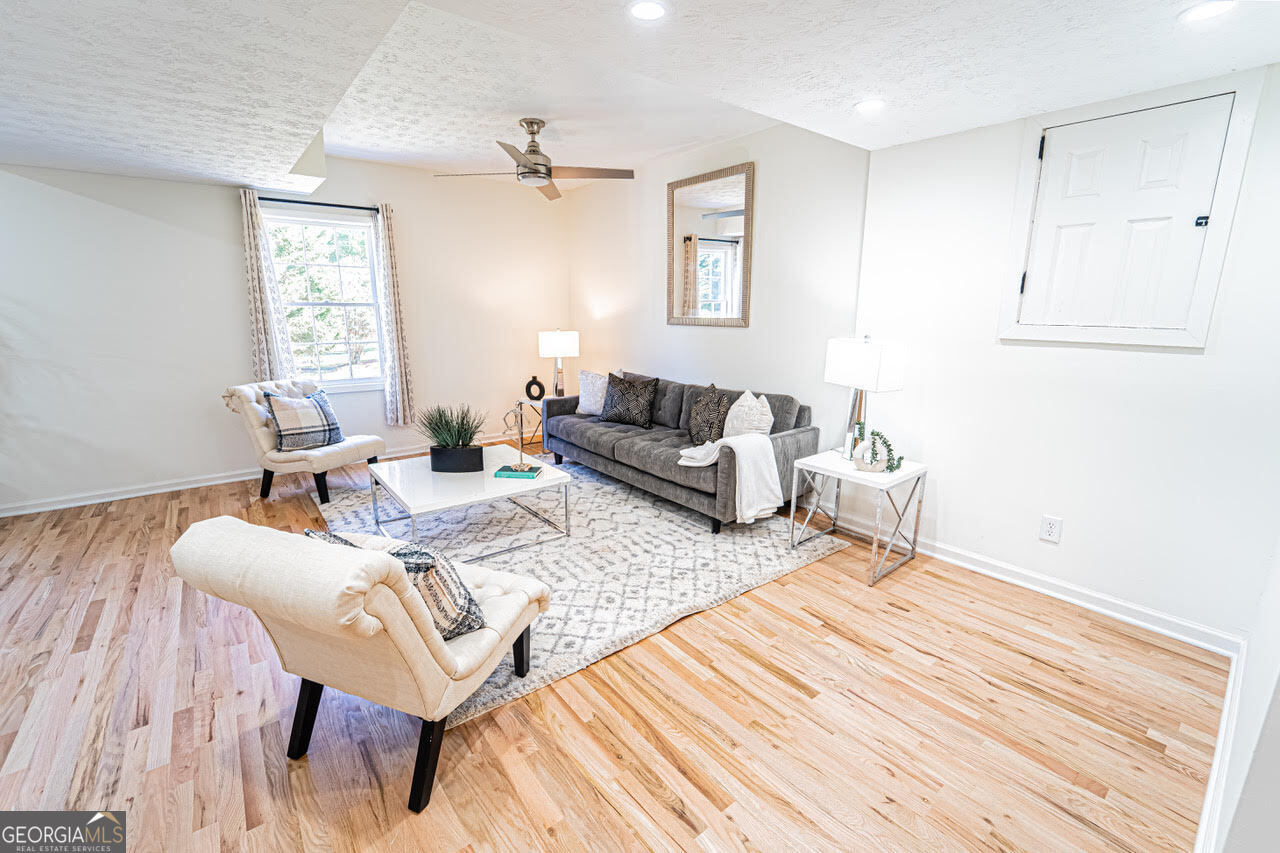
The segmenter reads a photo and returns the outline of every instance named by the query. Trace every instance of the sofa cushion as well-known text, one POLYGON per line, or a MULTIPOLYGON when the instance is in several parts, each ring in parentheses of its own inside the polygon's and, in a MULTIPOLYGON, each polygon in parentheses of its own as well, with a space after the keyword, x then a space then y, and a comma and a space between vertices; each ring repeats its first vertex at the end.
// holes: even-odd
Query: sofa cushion
MULTIPOLYGON (((774 434, 795 428, 800 405, 793 396, 781 394, 764 394, 763 396, 767 399, 774 417, 770 433, 774 434)), ((692 402, 702 393, 707 390, 707 386, 686 385, 684 397, 685 401, 680 425, 682 429, 688 430, 692 402)), ((735 403, 743 392, 738 390, 719 389, 730 396, 730 404, 735 403)))
POLYGON ((604 421, 638 426, 646 429, 652 426, 653 405, 659 380, 626 379, 615 375, 609 375, 601 418, 604 421))
POLYGON ((724 436, 725 423, 730 407, 729 395, 713 385, 694 400, 691 408, 689 432, 691 441, 695 446, 718 441, 724 436))
POLYGON ((645 429, 635 425, 606 422, 597 417, 575 415, 555 416, 546 422, 546 432, 550 435, 610 459, 614 459, 614 447, 619 441, 639 435, 672 432, 665 428, 645 429))
POLYGON ((679 466, 680 450, 694 446, 688 433, 682 430, 664 430, 625 438, 614 446, 614 457, 617 461, 660 478, 706 493, 716 494, 718 464, 702 467, 679 466))
MULTIPOLYGON (((680 423, 684 402, 684 384, 659 378, 657 390, 653 406, 653 422, 659 425, 671 428, 680 428, 680 423)), ((649 380, 653 377, 623 371, 622 376, 629 379, 649 380)))

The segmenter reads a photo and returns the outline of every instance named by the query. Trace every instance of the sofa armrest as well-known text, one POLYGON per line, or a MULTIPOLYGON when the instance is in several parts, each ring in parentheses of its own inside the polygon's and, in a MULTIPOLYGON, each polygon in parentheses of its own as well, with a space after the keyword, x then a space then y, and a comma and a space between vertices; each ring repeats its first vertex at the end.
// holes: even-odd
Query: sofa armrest
POLYGON ((542 416, 544 421, 557 416, 575 413, 578 407, 579 395, 545 398, 542 402, 542 416))
MULTIPOLYGON (((804 426, 770 435, 784 501, 792 500, 795 496, 791 494, 793 465, 796 460, 818 452, 819 428, 815 426, 804 426)), ((736 455, 731 447, 721 446, 718 454, 717 469, 716 516, 722 521, 730 522, 736 519, 736 455)))
POLYGON ((770 435, 774 450, 784 501, 792 500, 796 496, 791 494, 794 461, 818 452, 819 438, 819 428, 815 426, 804 426, 770 435))

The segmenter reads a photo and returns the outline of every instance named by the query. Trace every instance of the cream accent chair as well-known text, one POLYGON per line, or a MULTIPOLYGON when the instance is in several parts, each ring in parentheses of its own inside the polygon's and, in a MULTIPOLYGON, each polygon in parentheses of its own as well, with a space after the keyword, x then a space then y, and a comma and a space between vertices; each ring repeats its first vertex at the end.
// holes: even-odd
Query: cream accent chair
POLYGON ((170 550, 178 575, 194 588, 252 610, 271 638, 284 670, 302 678, 287 755, 294 760, 306 754, 324 684, 423 719, 408 807, 419 813, 429 802, 447 715, 483 683, 511 647, 517 674, 524 678, 530 666, 530 623, 549 603, 549 587, 536 579, 465 564, 456 567, 485 614, 486 627, 446 641, 438 632, 420 594, 409 580, 401 562, 383 551, 405 543, 389 538, 345 533, 340 534, 363 547, 358 549, 251 524, 228 515, 193 523, 170 550))
POLYGON ((341 443, 307 450, 279 451, 277 433, 270 423, 270 413, 264 393, 268 391, 279 396, 300 398, 319 390, 321 386, 310 380, 284 380, 246 384, 227 388, 221 396, 229 409, 240 414, 253 441, 263 473, 260 496, 268 498, 275 473, 309 472, 313 474, 320 502, 328 503, 327 471, 363 460, 376 464, 378 456, 385 453, 385 442, 381 437, 369 435, 345 435, 341 443))

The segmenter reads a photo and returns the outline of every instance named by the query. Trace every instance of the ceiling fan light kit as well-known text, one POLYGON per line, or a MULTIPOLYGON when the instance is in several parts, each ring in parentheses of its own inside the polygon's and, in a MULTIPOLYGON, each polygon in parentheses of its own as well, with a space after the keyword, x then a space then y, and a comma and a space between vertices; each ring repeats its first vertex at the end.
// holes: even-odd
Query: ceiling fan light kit
MULTIPOLYGON (((542 152, 537 135, 547 125, 543 119, 529 117, 520 119, 521 125, 529 136, 529 140, 524 151, 510 144, 498 140, 497 144, 516 162, 516 178, 520 184, 536 188, 549 200, 559 199, 561 195, 554 182, 554 178, 573 179, 634 179, 634 170, 590 167, 554 167, 549 157, 542 152)), ((454 177, 481 176, 507 173, 485 173, 441 174, 436 177, 454 177)))

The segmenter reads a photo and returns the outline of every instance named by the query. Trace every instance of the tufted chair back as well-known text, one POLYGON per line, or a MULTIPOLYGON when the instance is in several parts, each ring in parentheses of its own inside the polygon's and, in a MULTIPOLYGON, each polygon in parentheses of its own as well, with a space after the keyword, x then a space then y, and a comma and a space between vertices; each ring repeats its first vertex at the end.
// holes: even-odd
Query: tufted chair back
POLYGON ((425 719, 435 719, 459 669, 458 662, 436 628, 420 595, 412 586, 400 561, 386 553, 326 543, 223 516, 193 523, 170 550, 178 575, 197 589, 252 610, 267 631, 286 671, 425 719))
POLYGON ((270 424, 270 412, 264 392, 269 392, 284 397, 302 398, 320 389, 316 382, 309 380, 280 380, 239 385, 227 388, 221 396, 228 409, 240 414, 251 437, 260 459, 267 453, 277 449, 277 436, 270 424))

